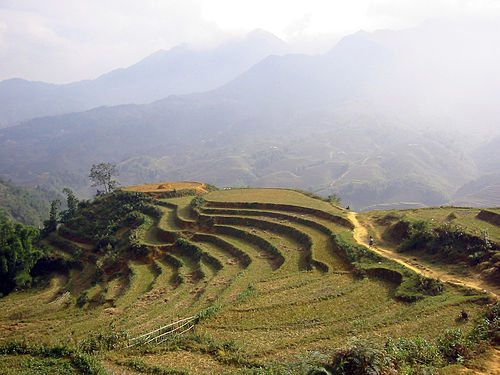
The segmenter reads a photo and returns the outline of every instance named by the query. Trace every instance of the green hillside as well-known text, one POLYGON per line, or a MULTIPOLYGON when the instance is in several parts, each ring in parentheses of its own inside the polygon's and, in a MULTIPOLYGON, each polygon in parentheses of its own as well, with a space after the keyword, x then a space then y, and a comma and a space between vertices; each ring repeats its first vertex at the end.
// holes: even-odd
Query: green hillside
POLYGON ((28 290, 20 290, 0 299, 0 354, 3 358, 0 373, 30 372, 34 368, 53 374, 81 373, 90 374, 118 373, 123 374, 319 374, 321 367, 333 373, 353 373, 353 363, 363 358, 367 372, 372 367, 381 373, 412 374, 453 373, 464 366, 480 366, 487 354, 481 354, 498 333, 498 306, 487 292, 424 277, 387 257, 381 256, 356 242, 350 213, 312 194, 287 189, 228 189, 199 195, 183 190, 148 195, 138 192, 118 191, 89 202, 80 202, 74 211, 67 210, 57 231, 47 235, 40 243, 47 253, 31 272, 38 286, 28 290))
POLYGON ((32 188, 16 185, 9 181, 0 178, 0 211, 2 211, 9 217, 17 221, 27 225, 40 226, 48 216, 51 201, 59 197, 57 193, 44 188, 32 188))
POLYGON ((453 275, 461 277, 470 277, 496 285, 498 291, 500 284, 500 215, 497 209, 480 209, 461 207, 442 207, 401 210, 370 211, 361 215, 362 220, 372 235, 376 237, 380 246, 410 256, 416 256, 424 265, 438 270, 444 268, 453 275))

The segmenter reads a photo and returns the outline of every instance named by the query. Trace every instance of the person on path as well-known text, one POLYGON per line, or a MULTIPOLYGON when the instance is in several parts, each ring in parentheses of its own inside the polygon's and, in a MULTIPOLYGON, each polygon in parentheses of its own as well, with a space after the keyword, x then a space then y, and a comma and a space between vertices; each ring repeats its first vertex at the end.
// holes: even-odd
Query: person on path
POLYGON ((374 244, 373 238, 371 235, 369 238, 369 246, 370 248, 373 247, 373 242, 374 244))

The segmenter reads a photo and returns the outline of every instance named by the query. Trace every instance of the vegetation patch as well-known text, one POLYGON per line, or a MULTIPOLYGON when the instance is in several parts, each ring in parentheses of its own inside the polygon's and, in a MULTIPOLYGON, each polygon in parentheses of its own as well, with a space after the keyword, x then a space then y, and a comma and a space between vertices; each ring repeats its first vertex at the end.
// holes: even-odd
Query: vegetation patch
MULTIPOLYGON (((23 341, 19 342, 9 342, 0 344, 0 354, 5 355, 27 355, 34 357, 61 359, 69 358, 70 364, 82 374, 89 375, 107 375, 108 373, 94 356, 85 353, 73 348, 63 345, 46 346, 40 345, 33 345, 23 341)), ((45 361, 44 365, 49 364, 52 366, 53 362, 49 362, 45 361)))
MULTIPOLYGON (((105 356, 108 367, 135 372, 166 374, 194 373, 295 374, 357 373, 356 362, 373 373, 429 374, 448 364, 469 364, 486 343, 498 341, 498 305, 484 306, 485 296, 449 286, 421 276, 355 242, 343 210, 327 202, 295 191, 264 189, 233 189, 199 195, 157 199, 138 192, 116 191, 81 203, 67 190, 66 210, 52 212, 42 233, 46 254, 39 261, 40 273, 35 266, 37 280, 59 258, 64 275, 36 289, 19 289, 0 300, 0 331, 8 340, 24 337, 40 338, 47 348, 62 341, 69 354, 59 357, 44 357, 33 352, 3 354, 20 365, 25 359, 35 366, 64 370, 64 366, 83 373, 105 356), (190 325, 163 337, 156 344, 127 348, 127 330, 139 336, 188 318, 190 325), (111 326, 115 328, 88 331, 111 326), (356 337, 347 343, 345 337, 356 337)), ((463 235, 438 232, 444 223, 462 224, 464 215, 460 209, 443 209, 440 225, 421 226, 402 212, 390 212, 373 225, 394 227, 391 238, 407 229, 401 240, 425 245, 420 251, 428 251, 427 230, 431 231, 431 239, 453 243, 475 235, 466 229, 463 235), (446 219, 453 212, 457 218, 446 219)), ((435 215, 435 211, 427 210, 426 215, 435 215)))

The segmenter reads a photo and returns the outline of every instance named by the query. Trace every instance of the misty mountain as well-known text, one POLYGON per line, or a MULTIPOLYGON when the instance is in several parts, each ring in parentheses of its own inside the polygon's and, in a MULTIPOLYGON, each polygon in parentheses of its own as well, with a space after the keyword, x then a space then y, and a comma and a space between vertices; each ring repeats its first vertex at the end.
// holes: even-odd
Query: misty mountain
POLYGON ((497 172, 500 172, 500 135, 485 142, 475 149, 472 154, 480 172, 485 174, 489 174, 497 172))
POLYGON ((485 207, 500 206, 500 137, 493 137, 495 138, 481 144, 473 150, 472 155, 473 160, 477 168, 479 176, 465 184, 455 193, 453 203, 457 205, 473 205, 479 207, 485 207))
POLYGON ((393 54, 393 64, 368 88, 370 100, 367 110, 381 112, 389 116, 396 116, 401 119, 421 128, 437 128, 465 132, 472 138, 480 136, 490 136, 499 132, 500 114, 500 74, 497 68, 500 64, 500 28, 495 20, 475 20, 473 17, 467 20, 438 19, 430 20, 414 28, 403 30, 383 30, 365 34, 366 38, 379 44, 393 54))
POLYGON ((273 54, 284 54, 287 50, 287 45, 273 35, 260 30, 256 30, 243 39, 229 42, 210 50, 193 50, 184 45, 175 47, 167 51, 161 50, 127 68, 114 70, 95 79, 59 85, 15 79, 0 81, 0 126, 36 117, 80 111, 103 105, 114 105, 130 103, 148 103, 174 94, 178 95, 211 90, 226 83, 267 56, 273 54))
POLYGON ((389 48, 371 39, 364 32, 342 39, 331 51, 319 56, 294 55, 270 56, 222 87, 203 93, 169 97, 150 104, 103 107, 84 112, 34 119, 0 131, 0 174, 22 184, 49 184, 53 187, 71 186, 82 195, 92 194, 84 180, 92 164, 102 161, 117 162, 120 172, 120 182, 124 185, 153 182, 161 180, 199 180, 221 186, 264 186, 301 188, 325 195, 335 192, 356 210, 379 204, 414 206, 443 204, 449 202, 459 187, 480 175, 475 163, 463 145, 470 142, 471 138, 423 128, 413 128, 413 122, 405 122, 399 117, 373 110, 372 91, 381 77, 389 75, 398 58, 389 48))

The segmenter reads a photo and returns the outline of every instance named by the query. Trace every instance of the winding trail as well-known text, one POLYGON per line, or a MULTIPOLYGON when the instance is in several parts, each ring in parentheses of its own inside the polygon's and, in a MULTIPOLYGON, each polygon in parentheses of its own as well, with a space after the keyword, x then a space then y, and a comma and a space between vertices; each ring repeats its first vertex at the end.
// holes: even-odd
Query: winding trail
MULTIPOLYGON (((473 277, 467 278, 460 277, 441 271, 437 271, 430 268, 419 263, 410 257, 378 246, 372 246, 371 250, 384 257, 389 258, 423 276, 437 279, 455 285, 463 286, 479 290, 485 290, 498 300, 500 293, 500 289, 493 286, 473 277)), ((348 218, 352 223, 354 225, 353 236, 356 242, 362 246, 369 247, 368 239, 369 238, 367 229, 358 221, 356 212, 350 211, 348 214, 348 218)))

